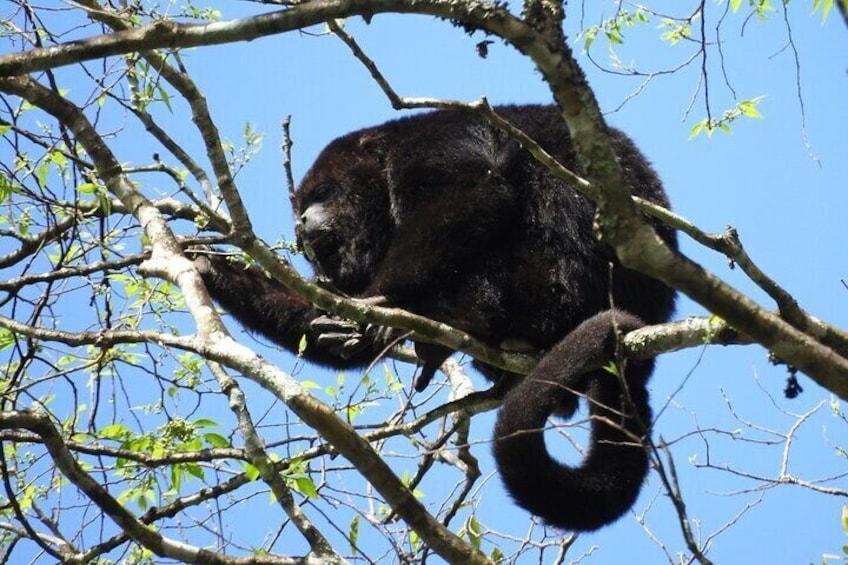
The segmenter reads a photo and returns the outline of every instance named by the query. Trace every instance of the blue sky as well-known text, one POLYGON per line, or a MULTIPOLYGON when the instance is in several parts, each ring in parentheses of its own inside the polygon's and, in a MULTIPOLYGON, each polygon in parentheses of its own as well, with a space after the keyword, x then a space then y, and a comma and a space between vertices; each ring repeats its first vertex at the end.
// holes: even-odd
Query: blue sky
MULTIPOLYGON (((706 231, 717 232, 732 224, 753 259, 815 315, 843 328, 848 327, 848 278, 846 174, 848 170, 848 59, 848 34, 835 13, 824 26, 806 2, 792 2, 789 7, 792 34, 800 63, 800 79, 780 11, 764 23, 752 17, 741 32, 744 15, 729 16, 722 31, 725 72, 738 100, 764 96, 759 108, 765 118, 733 123, 733 133, 688 139, 690 128, 705 115, 703 89, 698 92, 700 62, 657 78, 619 109, 642 80, 603 72, 582 53, 579 57, 610 123, 628 132, 650 158, 663 179, 675 210, 706 231), (806 114, 803 122, 798 85, 806 114)), ((652 380, 653 407, 660 413, 653 435, 670 441, 691 517, 698 518, 705 537, 732 520, 748 505, 763 498, 734 525, 713 539, 709 555, 715 562, 800 563, 819 562, 823 552, 837 552, 846 540, 838 520, 843 500, 789 485, 758 491, 761 483, 716 469, 696 468, 710 457, 713 465, 773 477, 780 471, 783 446, 748 443, 741 438, 782 441, 761 429, 786 433, 797 418, 831 396, 802 375, 803 396, 790 402, 782 398, 786 369, 769 365, 764 349, 751 346, 692 350, 663 356, 652 380)), ((246 122, 265 133, 264 149, 237 179, 258 233, 268 242, 294 236, 280 157, 280 122, 285 115, 292 115, 294 173, 299 179, 325 144, 342 133, 398 116, 363 68, 336 37, 292 33, 247 43, 184 51, 183 62, 205 93, 223 135, 238 144, 246 122)), ((471 101, 485 95, 492 103, 550 102, 550 94, 530 64, 509 47, 495 42, 484 61, 473 47, 483 36, 469 37, 449 24, 421 16, 376 16, 369 26, 356 17, 345 24, 400 94, 471 101)), ((843 473, 848 466, 835 447, 846 447, 846 427, 824 405, 802 425, 790 452, 789 472, 808 481, 843 473)), ((581 538, 568 556, 574 559, 591 550, 587 563, 661 563, 667 558, 630 514, 615 525, 581 538)), ((683 42, 674 47, 660 41, 655 21, 627 31, 626 43, 615 50, 621 60, 647 70, 667 69, 688 58, 694 46, 683 42)), ((634 510, 647 513, 647 525, 672 556, 685 549, 671 510, 654 473, 634 510)), ((491 477, 478 510, 480 521, 502 532, 522 537, 531 525, 530 517, 505 499, 497 478, 491 477)), ((683 250, 724 279, 771 306, 738 269, 730 270, 723 258, 684 239, 683 250)), ((708 54, 710 101, 715 115, 736 104, 714 46, 708 54)), ((484 476, 494 469, 487 452, 493 418, 489 414, 475 420, 472 431, 484 476)), ((153 150, 149 144, 114 143, 120 161, 145 163, 153 150)), ((684 297, 679 301, 678 318, 708 313, 684 297)), ((600 39, 591 47, 594 60, 608 65, 607 42, 600 39)), ((421 487, 426 492, 440 479, 454 483, 458 474, 439 471, 421 487)), ((308 369, 300 373, 311 380, 333 382, 333 374, 308 369)), ((570 34, 578 28, 580 3, 571 3, 570 34)), ((186 118, 184 144, 197 150, 199 146, 186 118)), ((225 19, 247 8, 221 2, 225 19)), ((715 28, 718 10, 710 2, 707 29, 715 28)), ((679 2, 657 2, 665 11, 678 11, 679 2)), ((177 102, 173 121, 186 117, 177 102)), ((586 23, 597 22, 598 13, 585 14, 586 23)), ((848 479, 830 485, 848 489, 848 479)), ((284 369, 292 360, 279 357, 284 369)))

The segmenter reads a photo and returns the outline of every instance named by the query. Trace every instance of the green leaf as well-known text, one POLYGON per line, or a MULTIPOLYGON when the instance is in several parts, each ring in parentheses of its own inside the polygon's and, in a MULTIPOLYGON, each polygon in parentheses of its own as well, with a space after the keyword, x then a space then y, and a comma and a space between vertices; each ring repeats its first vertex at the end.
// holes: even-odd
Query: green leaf
MULTIPOLYGON (((826 0, 824 3, 824 8, 822 14, 822 24, 826 21, 831 10, 833 8, 834 2, 833 0, 826 0)), ((845 1, 841 0, 839 1, 845 1)))
POLYGON ((184 466, 179 464, 175 464, 170 468, 171 483, 175 491, 178 493, 182 485, 182 479, 184 472, 184 466))
MULTIPOLYGON (((12 195, 13 191, 13 186, 8 177, 4 173, 0 172, 0 203, 1 203, 8 199, 12 195)), ((0 223, 7 221, 7 217, 0 217, 0 223)))
POLYGON ((350 544, 350 550, 351 554, 356 554, 359 529, 359 517, 357 514, 351 521, 349 528, 349 533, 348 537, 350 544))
POLYGON ((0 351, 1 351, 10 347, 15 343, 15 337, 13 333, 9 330, 5 328, 0 328, 0 351))
POLYGON ((161 85, 159 85, 158 90, 163 102, 169 111, 173 114, 173 110, 170 103, 170 97, 166 89, 161 85))
POLYGON ((58 151, 54 151, 50 153, 50 161, 54 163, 60 170, 64 170, 67 166, 67 159, 64 154, 58 151))
POLYGON ((215 421, 210 419, 202 418, 193 422, 194 426, 198 428, 207 427, 217 427, 219 424, 215 421))
POLYGON ((294 479, 294 489, 310 498, 318 498, 318 491, 313 481, 308 476, 302 476, 294 479))
POLYGON ((100 210, 104 212, 107 216, 111 214, 111 201, 108 195, 104 192, 98 190, 97 198, 98 206, 100 210))
POLYGON ((479 549, 482 541, 482 533, 480 524, 472 514, 466 522, 466 532, 469 540, 475 548, 479 549))
POLYGON ((603 370, 613 375, 619 375, 619 368, 617 364, 613 361, 609 361, 603 368, 603 370))
POLYGON ((321 385, 320 385, 314 381, 309 380, 305 380, 300 383, 302 388, 305 390, 312 390, 321 389, 321 385))
POLYGON ((414 529, 410 534, 409 538, 409 542, 414 551, 416 552, 420 549, 421 543, 420 537, 414 529))
POLYGON ((598 29, 596 25, 595 27, 591 28, 586 31, 585 34, 584 50, 588 51, 589 50, 597 35, 598 29))
POLYGON ((743 115, 753 118, 763 118, 763 115, 758 111, 757 106, 762 99, 762 96, 754 99, 741 101, 737 107, 741 111, 743 115))
POLYGON ((202 467, 196 463, 187 463, 185 466, 187 472, 192 476, 201 480, 203 480, 204 476, 204 471, 202 467))
POLYGON ((107 439, 122 440, 131 435, 131 431, 127 427, 122 424, 113 424, 100 429, 100 436, 107 439))
POLYGON ((36 179, 40 187, 45 188, 47 184, 47 177, 49 173, 49 163, 46 161, 42 161, 39 165, 36 170, 36 179))
POLYGON ((204 447, 202 442, 200 438, 194 438, 190 440, 178 445, 180 451, 199 451, 204 447))
POLYGON ((353 421, 362 411, 362 407, 358 405, 348 405, 346 411, 346 418, 349 423, 353 421))
POLYGON ((706 120, 702 120, 694 125, 690 131, 689 139, 692 139, 697 136, 701 134, 706 126, 706 120))
POLYGON ((245 463, 245 471, 246 475, 250 481, 254 481, 259 478, 260 474, 259 469, 253 465, 249 463, 245 463))
POLYGON ((724 323, 724 319, 720 316, 712 313, 708 319, 708 323, 712 325, 715 324, 722 324, 724 323))
POLYGON ((737 12, 741 4, 741 0, 731 0, 730 2, 731 10, 734 14, 737 12))
MULTIPOLYGON (((153 439, 149 436, 141 436, 125 441, 122 445, 123 448, 136 452, 145 452, 152 451, 155 447, 153 439)), ((131 431, 127 430, 125 434, 129 435, 131 431)))
POLYGON ((229 440, 221 434, 213 433, 208 433, 203 436, 206 442, 210 445, 216 448, 225 448, 230 446, 229 440))

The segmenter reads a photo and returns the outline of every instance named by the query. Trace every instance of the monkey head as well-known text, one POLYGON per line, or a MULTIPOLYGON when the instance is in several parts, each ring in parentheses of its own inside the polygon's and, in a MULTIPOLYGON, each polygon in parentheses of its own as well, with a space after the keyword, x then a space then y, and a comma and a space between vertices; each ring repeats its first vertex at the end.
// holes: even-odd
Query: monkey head
POLYGON ((302 181, 293 199, 298 246, 303 249, 318 275, 326 277, 341 291, 351 294, 357 294, 367 287, 375 268, 383 258, 392 236, 393 224, 389 212, 389 201, 381 138, 369 135, 367 130, 337 139, 322 152, 302 181))

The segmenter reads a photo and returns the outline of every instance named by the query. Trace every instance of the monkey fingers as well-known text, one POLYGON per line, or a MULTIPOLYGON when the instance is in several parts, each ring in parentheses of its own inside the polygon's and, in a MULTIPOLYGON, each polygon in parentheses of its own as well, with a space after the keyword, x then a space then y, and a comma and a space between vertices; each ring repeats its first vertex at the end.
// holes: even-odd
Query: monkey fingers
POLYGON ((321 334, 333 332, 351 334, 361 334, 361 324, 350 320, 328 315, 322 315, 317 317, 310 322, 310 328, 317 333, 321 334))
POLYGON ((344 359, 348 359, 369 349, 374 350, 375 355, 394 342, 402 339, 401 331, 391 327, 368 324, 364 327, 359 323, 344 319, 328 316, 319 316, 310 323, 310 327, 317 335, 316 341, 319 347, 344 359))
POLYGON ((320 348, 329 352, 343 359, 348 359, 352 357, 366 349, 368 345, 367 341, 356 335, 329 332, 320 334, 317 338, 317 343, 320 348))
POLYGON ((360 324, 349 320, 327 316, 320 316, 311 321, 310 327, 317 335, 316 340, 318 347, 344 359, 348 359, 367 348, 369 344, 363 333, 360 324))

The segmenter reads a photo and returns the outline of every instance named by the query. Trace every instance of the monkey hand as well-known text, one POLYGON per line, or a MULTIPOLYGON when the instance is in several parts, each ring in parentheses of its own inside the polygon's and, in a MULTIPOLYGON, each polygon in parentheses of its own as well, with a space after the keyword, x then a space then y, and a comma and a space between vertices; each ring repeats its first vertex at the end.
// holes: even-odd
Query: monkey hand
POLYGON ((368 324, 363 325, 356 322, 331 316, 319 316, 310 322, 310 327, 317 336, 316 340, 318 347, 330 353, 343 359, 349 359, 361 353, 370 351, 376 354, 402 339, 403 332, 391 327, 368 324))
POLYGON ((198 253, 196 254, 188 252, 189 257, 193 258, 193 262, 195 267, 201 276, 213 274, 215 271, 213 264, 207 255, 198 253))
POLYGON ((185 250, 186 256, 191 259, 195 267, 201 276, 206 280, 213 276, 218 275, 223 272, 234 269, 244 270, 244 265, 239 266, 232 261, 232 254, 222 252, 207 246, 193 246, 185 250))

